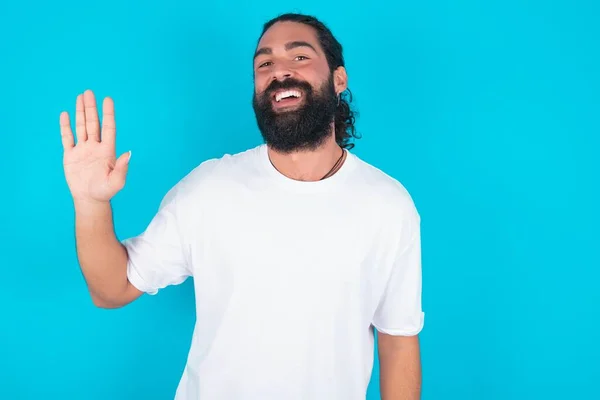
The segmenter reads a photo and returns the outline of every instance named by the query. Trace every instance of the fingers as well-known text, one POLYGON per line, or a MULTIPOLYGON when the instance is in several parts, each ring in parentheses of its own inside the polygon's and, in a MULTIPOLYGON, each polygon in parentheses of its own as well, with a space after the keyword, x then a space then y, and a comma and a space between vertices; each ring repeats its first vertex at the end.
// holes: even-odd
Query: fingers
POLYGON ((76 132, 77 142, 79 143, 83 142, 87 140, 86 126, 84 106, 83 95, 77 95, 76 104, 76 132))
MULTIPOLYGON (((104 99, 103 106, 102 138, 101 135, 98 110, 94 93, 90 90, 86 90, 83 94, 78 95, 76 101, 76 133, 77 143, 84 142, 88 140, 97 142, 106 141, 108 145, 114 146, 115 142, 116 129, 114 109, 114 103, 112 99, 108 97, 104 99)), ((61 115, 61 126, 63 126, 63 120, 61 115)), ((66 117, 68 121, 68 114, 66 117)))
POLYGON ((74 139, 70 123, 70 119, 67 112, 62 112, 60 115, 60 129, 63 148, 66 151, 70 149, 74 146, 74 139))
POLYGON ((114 190, 120 190, 124 187, 127 173, 131 156, 131 151, 123 154, 117 159, 114 169, 111 173, 110 180, 110 184, 114 190))
POLYGON ((114 102, 110 97, 106 97, 103 102, 102 110, 103 112, 102 135, 102 142, 105 142, 108 146, 114 147, 115 143, 116 130, 115 119, 114 102))
POLYGON ((83 94, 84 113, 85 119, 85 128, 87 135, 87 140, 92 140, 98 142, 100 141, 100 130, 99 123, 98 112, 96 104, 96 100, 94 94, 91 90, 86 90, 83 94))
POLYGON ((114 170, 119 172, 120 173, 125 173, 127 170, 131 156, 131 151, 128 151, 120 156, 116 161, 114 170))

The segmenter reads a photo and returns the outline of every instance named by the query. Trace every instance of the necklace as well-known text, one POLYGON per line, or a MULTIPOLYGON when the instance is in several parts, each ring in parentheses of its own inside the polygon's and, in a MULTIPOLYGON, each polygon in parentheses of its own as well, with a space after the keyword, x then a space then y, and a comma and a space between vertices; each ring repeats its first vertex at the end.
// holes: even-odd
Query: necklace
POLYGON ((343 160, 344 156, 346 152, 342 149, 342 153, 341 155, 334 165, 326 175, 321 178, 321 180, 323 180, 332 175, 336 170, 339 166, 343 160))
MULTIPOLYGON (((339 167, 343 160, 346 153, 342 148, 342 153, 341 155, 333 166, 329 171, 328 173, 323 176, 320 180, 323 180, 327 178, 336 172, 337 168, 339 167)), ((277 169, 273 163, 269 157, 269 161, 274 168, 277 169)))

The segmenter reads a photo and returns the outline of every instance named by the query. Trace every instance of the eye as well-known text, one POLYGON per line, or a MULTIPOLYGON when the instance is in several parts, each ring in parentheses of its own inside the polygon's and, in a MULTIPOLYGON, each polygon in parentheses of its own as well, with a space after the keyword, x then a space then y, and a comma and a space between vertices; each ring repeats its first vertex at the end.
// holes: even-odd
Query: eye
POLYGON ((258 68, 261 68, 269 65, 272 63, 269 61, 265 61, 267 62, 264 62, 258 65, 258 68))
POLYGON ((307 61, 308 57, 301 55, 297 56, 296 57, 297 61, 299 59, 301 60, 306 59, 307 61))

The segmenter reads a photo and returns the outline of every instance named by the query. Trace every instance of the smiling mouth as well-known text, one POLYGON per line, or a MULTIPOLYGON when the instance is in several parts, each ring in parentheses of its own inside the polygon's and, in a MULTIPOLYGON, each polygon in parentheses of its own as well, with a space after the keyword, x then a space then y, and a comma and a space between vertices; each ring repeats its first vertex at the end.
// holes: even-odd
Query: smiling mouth
POLYGON ((294 89, 290 89, 286 90, 280 90, 274 93, 272 97, 273 99, 276 103, 287 102, 291 102, 295 100, 300 99, 302 96, 302 92, 298 90, 294 89))

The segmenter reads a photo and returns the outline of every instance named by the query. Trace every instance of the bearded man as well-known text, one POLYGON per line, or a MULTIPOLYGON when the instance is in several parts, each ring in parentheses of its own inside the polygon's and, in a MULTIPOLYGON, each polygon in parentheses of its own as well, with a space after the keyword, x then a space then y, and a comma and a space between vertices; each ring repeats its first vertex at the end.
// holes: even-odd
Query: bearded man
POLYGON ((66 111, 60 116, 64 155, 64 170, 76 211, 76 242, 79 262, 95 306, 106 308, 124 307, 145 293, 150 295, 193 276, 197 317, 187 363, 174 397, 179 400, 352 400, 365 399, 373 364, 374 339, 377 332, 382 399, 420 399, 421 370, 418 334, 422 329, 420 216, 407 190, 397 181, 350 152, 356 135, 342 48, 329 29, 315 17, 298 14, 284 14, 266 23, 253 56, 254 79, 253 108, 264 143, 245 151, 202 162, 167 193, 157 213, 142 234, 119 242, 113 230, 111 198, 124 187, 131 152, 116 158, 114 104, 108 96, 103 103, 104 120, 100 128, 94 94, 89 90, 76 97, 76 143, 66 111))

